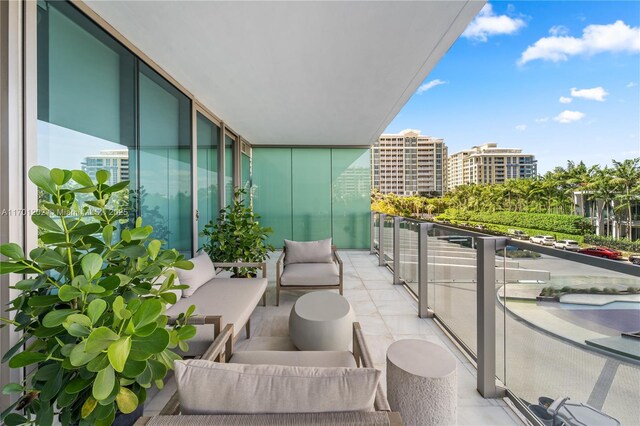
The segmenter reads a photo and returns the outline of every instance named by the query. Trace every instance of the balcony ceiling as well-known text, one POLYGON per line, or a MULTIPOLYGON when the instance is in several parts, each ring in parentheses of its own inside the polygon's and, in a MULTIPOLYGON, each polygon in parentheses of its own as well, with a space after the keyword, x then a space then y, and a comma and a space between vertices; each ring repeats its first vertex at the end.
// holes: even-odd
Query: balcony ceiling
POLYGON ((316 2, 124 1, 85 0, 86 4, 194 95, 197 100, 208 108, 251 143, 258 145, 368 145, 375 141, 486 2, 482 1, 371 1, 316 2))

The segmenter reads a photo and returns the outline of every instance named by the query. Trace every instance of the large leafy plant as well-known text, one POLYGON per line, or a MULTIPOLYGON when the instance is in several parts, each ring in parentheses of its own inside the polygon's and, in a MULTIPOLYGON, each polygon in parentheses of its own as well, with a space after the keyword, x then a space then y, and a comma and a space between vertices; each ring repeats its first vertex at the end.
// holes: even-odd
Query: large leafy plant
POLYGON ((3 359, 12 368, 28 367, 24 382, 5 385, 3 393, 21 393, 17 402, 1 415, 6 425, 23 424, 51 425, 56 414, 63 425, 111 425, 117 413, 131 413, 144 402, 147 389, 154 383, 160 387, 167 372, 179 357, 172 348, 188 349, 186 341, 195 335, 195 327, 186 324, 193 306, 170 327, 165 312, 167 304, 176 302, 175 290, 185 287, 174 284, 175 268, 190 269, 194 266, 175 250, 162 249, 162 241, 151 238, 153 229, 138 218, 134 227, 121 229, 122 223, 126 223, 127 213, 121 209, 128 181, 108 186, 109 172, 97 171, 95 182, 84 171, 53 169, 37 166, 29 170, 29 178, 39 188, 41 213, 30 218, 38 226, 41 245, 26 255, 18 244, 1 244, 0 251, 8 260, 0 262, 0 274, 17 273, 26 277, 14 285, 21 292, 9 305, 15 313, 14 320, 2 319, 22 334, 17 344, 5 353, 3 359))
MULTIPOLYGON (((272 232, 271 228, 261 226, 258 221, 260 216, 254 213, 252 209, 244 204, 245 189, 240 188, 235 191, 233 202, 221 211, 216 221, 211 221, 205 226, 202 235, 208 238, 202 249, 216 262, 263 262, 267 259, 269 252, 276 249, 270 244, 266 243, 267 236, 272 232)), ((256 268, 233 268, 234 277, 249 277, 255 274, 256 268)))

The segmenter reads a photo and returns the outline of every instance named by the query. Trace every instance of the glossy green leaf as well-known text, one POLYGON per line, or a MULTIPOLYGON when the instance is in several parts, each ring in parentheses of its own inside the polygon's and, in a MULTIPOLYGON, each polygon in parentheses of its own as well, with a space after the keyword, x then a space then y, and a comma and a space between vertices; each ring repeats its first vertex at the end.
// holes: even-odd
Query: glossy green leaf
POLYGON ((19 368, 46 360, 47 356, 46 354, 34 352, 25 351, 19 353, 15 355, 10 359, 8 364, 10 368, 19 368))
POLYGON ((139 361, 129 358, 125 364, 124 368, 122 373, 125 377, 134 378, 141 374, 145 369, 147 365, 145 361, 139 361))
POLYGON ((127 414, 133 412, 138 406, 138 399, 135 393, 125 387, 121 387, 116 397, 116 401, 118 408, 123 414, 127 414))
POLYGON ((31 219, 34 224, 40 228, 50 231, 55 232, 62 232, 62 228, 52 219, 47 215, 41 214, 31 215, 31 219))
POLYGON ((17 260, 21 260, 25 258, 24 253, 22 249, 18 244, 12 243, 8 243, 0 245, 0 253, 5 256, 12 259, 17 260))
POLYGON ((65 387, 64 391, 69 394, 74 394, 78 393, 92 384, 93 379, 84 379, 80 377, 76 377, 68 383, 65 387))
POLYGON ((9 262, 0 262, 0 275, 16 272, 24 270, 26 268, 25 265, 17 263, 9 262))
POLYGON ((44 327, 51 328, 56 327, 62 324, 68 316, 78 311, 69 309, 59 309, 61 310, 56 310, 48 312, 43 318, 42 323, 44 327))
POLYGON ((70 285, 65 284, 60 288, 58 293, 59 297, 62 301, 70 301, 78 297, 82 297, 82 292, 76 288, 70 285))
POLYGON ((132 336, 132 343, 130 357, 135 360, 146 360, 153 354, 159 353, 166 349, 169 343, 169 334, 167 330, 163 328, 158 328, 150 336, 132 336))
POLYGON ((152 260, 155 260, 160 250, 162 244, 161 241, 157 240, 153 240, 148 244, 147 249, 148 253, 152 260))
POLYGON ((104 369, 98 372, 94 381, 92 389, 92 395, 96 400, 100 401, 106 399, 111 393, 115 385, 115 372, 112 366, 110 365, 104 369))
POLYGON ((114 228, 112 225, 106 225, 103 229, 102 234, 103 240, 106 245, 110 246, 112 242, 112 239, 114 228))
POLYGON ((88 337, 91 331, 90 329, 84 326, 77 323, 74 323, 70 324, 65 327, 69 335, 76 337, 88 337))
POLYGON ((121 337, 113 331, 107 327, 103 326, 93 330, 89 336, 86 341, 86 348, 87 352, 100 352, 106 349, 114 342, 118 340, 121 337))
POLYGON ((107 170, 98 170, 96 173, 96 179, 98 183, 103 184, 109 180, 110 174, 107 170))
POLYGON ((161 302, 156 299, 148 299, 143 302, 141 306, 137 309, 132 318, 133 323, 135 328, 139 328, 143 327, 148 324, 155 321, 161 315, 163 311, 163 306, 161 302))
POLYGON ((77 344, 73 349, 70 354, 69 359, 72 366, 78 367, 86 364, 98 356, 99 352, 89 352, 85 351, 86 340, 77 344))
POLYGON ((50 175, 50 170, 45 167, 41 166, 34 166, 29 169, 28 174, 29 179, 37 186, 41 189, 50 194, 56 194, 57 189, 55 184, 50 175))
POLYGON ((72 179, 83 187, 90 187, 94 186, 94 183, 86 172, 79 170, 73 170, 72 173, 72 179))
POLYGON ((103 264, 103 260, 101 256, 95 253, 89 253, 83 257, 81 261, 81 265, 83 272, 84 276, 89 280, 93 279, 98 273, 101 269, 103 264))
POLYGON ((107 351, 109 360, 114 369, 119 372, 122 372, 129 355, 131 347, 131 336, 121 338, 110 345, 107 351))
POLYGON ((4 386, 2 390, 2 394, 7 395, 15 393, 19 393, 23 391, 24 391, 24 387, 21 385, 17 383, 8 383, 8 384, 4 386))
POLYGON ((86 364, 87 371, 96 373, 107 367, 110 363, 107 354, 104 352, 102 352, 92 360, 86 364))
POLYGON ((87 315, 90 319, 92 324, 95 324, 105 311, 107 307, 107 303, 101 299, 95 299, 88 304, 87 311, 87 315))
POLYGON ((54 168, 50 170, 50 177, 53 182, 57 185, 60 186, 64 184, 65 182, 65 175, 64 171, 58 168, 54 168))

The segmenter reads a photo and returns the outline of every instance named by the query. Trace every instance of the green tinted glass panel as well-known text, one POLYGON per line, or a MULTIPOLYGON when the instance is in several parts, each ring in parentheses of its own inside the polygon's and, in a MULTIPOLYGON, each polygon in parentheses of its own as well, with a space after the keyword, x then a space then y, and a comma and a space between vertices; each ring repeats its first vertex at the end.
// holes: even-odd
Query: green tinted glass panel
POLYGON ((370 155, 368 149, 332 149, 332 205, 333 241, 336 246, 343 248, 369 248, 370 222, 370 155))
POLYGON ((242 153, 241 173, 242 177, 242 187, 245 189, 246 193, 244 200, 244 204, 248 206, 250 205, 250 198, 252 189, 251 188, 251 159, 246 153, 242 153))
MULTIPOLYGON (((197 117, 197 171, 198 205, 199 216, 198 223, 198 234, 204 230, 204 226, 212 220, 217 218, 219 210, 218 167, 219 127, 198 112, 197 117)), ((198 236, 198 247, 202 246, 206 240, 206 237, 198 236)))
POLYGON ((167 246, 176 249, 187 256, 191 255, 192 249, 191 181, 190 104, 188 98, 147 67, 140 63, 139 89, 140 179, 140 187, 139 202, 144 223, 151 224, 154 228, 154 236, 167 242, 167 246))
POLYGON ((260 223, 264 226, 271 227, 273 232, 267 241, 278 248, 283 247, 283 239, 292 239, 291 171, 291 148, 252 148, 252 160, 253 164, 252 175, 253 183, 255 188, 253 201, 254 211, 261 216, 260 223))
POLYGON ((233 185, 233 149, 234 139, 228 135, 225 135, 225 199, 225 203, 228 205, 232 203, 234 190, 233 185))
POLYGON ((331 149, 293 148, 292 153, 292 204, 293 226, 293 239, 300 241, 318 240, 331 237, 331 149))

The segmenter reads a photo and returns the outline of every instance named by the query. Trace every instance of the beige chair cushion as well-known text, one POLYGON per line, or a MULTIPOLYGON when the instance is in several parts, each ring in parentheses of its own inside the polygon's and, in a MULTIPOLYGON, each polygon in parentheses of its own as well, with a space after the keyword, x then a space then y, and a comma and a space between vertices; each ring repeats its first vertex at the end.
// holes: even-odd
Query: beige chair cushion
MULTIPOLYGON (((268 281, 264 278, 216 278, 198 288, 192 297, 180 299, 176 304, 167 309, 167 315, 176 315, 187 310, 190 305, 196 305, 195 313, 201 315, 222 315, 222 326, 233 323, 235 335, 239 334, 259 302, 266 289, 268 281)), ((196 336, 188 341, 189 347, 188 355, 198 355, 204 353, 214 339, 214 325, 196 325, 197 332, 196 336)))
POLYGON ((330 263, 333 261, 332 256, 331 238, 325 240, 302 242, 284 240, 286 252, 284 261, 285 265, 300 263, 330 263))
POLYGON ((376 387, 380 378, 380 371, 368 368, 327 368, 266 365, 225 364, 196 359, 175 361, 175 374, 182 414, 230 414, 275 413, 315 413, 324 412, 373 411, 376 387))
POLYGON ((281 276, 281 286, 307 286, 330 285, 339 285, 339 271, 337 266, 333 263, 308 263, 306 264, 292 264, 285 266, 284 270, 281 276))
POLYGON ((261 364, 270 365, 279 365, 305 367, 343 367, 356 368, 357 366, 355 359, 352 353, 348 351, 240 351, 234 353, 229 362, 239 364, 246 364, 257 365, 261 364))
POLYGON ((214 278, 216 274, 214 265, 208 255, 204 251, 190 260, 194 265, 193 269, 189 270, 177 269, 176 271, 180 280, 181 284, 189 285, 189 288, 183 290, 183 297, 190 297, 196 292, 198 288, 214 278))

